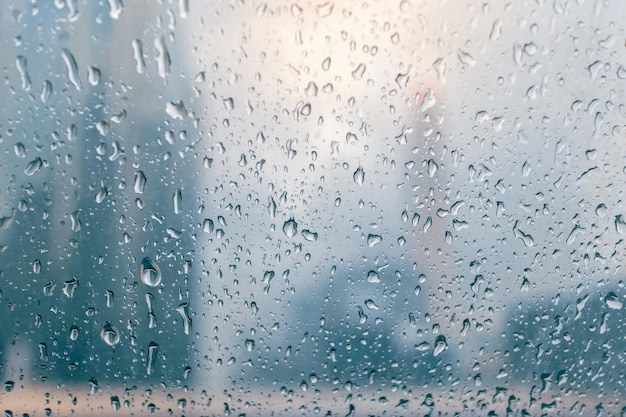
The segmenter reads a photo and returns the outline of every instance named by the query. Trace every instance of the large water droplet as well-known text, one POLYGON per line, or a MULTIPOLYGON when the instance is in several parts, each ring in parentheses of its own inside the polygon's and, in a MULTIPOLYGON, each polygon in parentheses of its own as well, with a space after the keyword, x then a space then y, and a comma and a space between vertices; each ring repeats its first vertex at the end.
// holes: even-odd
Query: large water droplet
POLYGON ((314 232, 309 231, 311 230, 305 229, 301 231, 301 233, 305 240, 310 241, 316 241, 318 238, 318 233, 314 232))
POLYGON ((189 315, 188 309, 189 305, 187 302, 181 304, 177 307, 177 311, 181 317, 183 324, 183 330, 186 335, 188 335, 191 333, 192 325, 192 321, 189 315))
POLYGON ((158 351, 158 344, 154 342, 150 342, 148 349, 147 368, 147 373, 148 375, 152 375, 154 373, 154 369, 156 362, 158 351))
POLYGON ((617 295, 613 292, 609 292, 606 296, 605 298, 605 302, 610 309, 620 310, 623 306, 622 302, 617 295))
POLYGON ((291 218, 283 223, 283 231, 286 236, 291 238, 295 236, 297 232, 297 226, 298 226, 296 222, 293 218, 291 218))
POLYGON ((141 280, 143 283, 151 287, 157 286, 161 283, 162 275, 160 269, 157 264, 152 261, 148 256, 142 259, 140 265, 139 272, 141 280))
POLYGON ((43 165, 43 162, 41 158, 38 157, 36 158, 30 162, 28 164, 24 172, 25 172, 26 175, 31 176, 33 175, 41 169, 43 165))
POLYGON ((437 336, 433 350, 433 356, 437 356, 447 349, 448 345, 446 339, 443 335, 438 335, 440 336, 437 336))
POLYGON ((363 185, 364 181, 365 173, 362 166, 359 166, 355 171, 353 175, 353 179, 355 183, 359 185, 363 185))
POLYGON ((82 90, 82 83, 79 76, 78 71, 78 67, 75 59, 72 53, 67 49, 63 48, 61 52, 62 56, 66 69, 67 73, 67 77, 70 83, 74 86, 76 90, 82 90))
POLYGON ((114 347, 120 340, 120 336, 119 332, 116 327, 109 322, 107 322, 104 326, 100 333, 101 338, 108 346, 114 347))
POLYGON ((382 237, 380 235, 370 234, 369 234, 367 238, 367 244, 370 248, 378 244, 382 241, 382 237))
POLYGON ((68 298, 73 298, 75 292, 78 287, 79 283, 77 277, 74 276, 71 280, 67 281, 64 283, 63 292, 68 298))

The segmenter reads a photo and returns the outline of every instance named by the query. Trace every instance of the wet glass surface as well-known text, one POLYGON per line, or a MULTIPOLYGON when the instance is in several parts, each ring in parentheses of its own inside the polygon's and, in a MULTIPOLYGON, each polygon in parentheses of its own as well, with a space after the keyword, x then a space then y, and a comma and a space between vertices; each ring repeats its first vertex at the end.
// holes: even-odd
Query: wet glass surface
POLYGON ((624 102, 626 8, 619 3, 571 1, 469 2, 443 1, 360 1, 266 2, 11 0, 0 7, 0 171, 0 347, 1 407, 7 415, 315 415, 620 415, 626 408, 624 397, 624 300, 623 259, 626 108, 624 102))

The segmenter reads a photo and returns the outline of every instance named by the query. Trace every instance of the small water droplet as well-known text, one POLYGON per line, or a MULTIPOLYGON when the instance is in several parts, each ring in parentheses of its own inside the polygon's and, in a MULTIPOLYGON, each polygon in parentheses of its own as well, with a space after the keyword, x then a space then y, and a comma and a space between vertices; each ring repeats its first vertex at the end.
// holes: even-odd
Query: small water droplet
MULTIPOLYGON (((170 74, 171 59, 163 37, 155 38, 154 44, 156 48, 158 53, 157 58, 157 70, 160 77, 165 78, 170 74)), ((114 0, 108 0, 111 1, 116 1, 114 0)))
POLYGON ((160 269, 156 263, 152 261, 149 257, 144 257, 141 262, 139 269, 139 274, 142 282, 147 285, 151 287, 156 287, 161 283, 162 275, 160 269))
POLYGON ((371 310, 378 310, 379 308, 377 304, 371 299, 367 299, 364 303, 367 308, 371 310))
POLYGON ((6 393, 7 392, 11 392, 13 389, 15 385, 14 381, 8 380, 10 381, 6 381, 4 385, 6 393))
POLYGON ((120 340, 120 336, 119 332, 116 327, 109 322, 107 322, 102 329, 100 333, 100 337, 105 343, 111 347, 114 347, 120 340))
POLYGON ((358 80, 362 79, 363 76, 366 69, 366 65, 362 63, 360 63, 355 70, 351 72, 352 77, 356 80, 358 80))

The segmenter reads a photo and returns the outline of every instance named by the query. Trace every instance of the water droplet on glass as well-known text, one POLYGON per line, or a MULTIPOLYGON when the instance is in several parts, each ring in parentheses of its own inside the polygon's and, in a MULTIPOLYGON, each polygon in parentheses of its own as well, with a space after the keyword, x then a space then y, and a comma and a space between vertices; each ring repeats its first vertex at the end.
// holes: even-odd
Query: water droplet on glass
POLYGON ((183 101, 174 102, 170 101, 166 105, 166 112, 172 119, 176 119, 181 120, 185 118, 187 114, 187 111, 183 102, 183 101))
POLYGON ((121 406, 118 396, 111 396, 110 400, 112 409, 116 411, 120 410, 121 406))
POLYGON ((363 167, 359 166, 355 171, 353 175, 353 179, 356 184, 361 186, 364 182, 365 173, 363 167))
POLYGON ((90 391, 93 394, 99 392, 100 388, 96 379, 92 377, 92 378, 89 379, 90 391))
POLYGON ((88 79, 89 83, 93 86, 97 86, 100 82, 101 75, 101 71, 96 67, 92 66, 88 66, 88 79))
POLYGON ((15 385, 14 381, 9 381, 11 380, 4 382, 5 391, 7 392, 11 392, 13 389, 15 385))
POLYGON ((24 172, 25 172, 26 175, 31 176, 33 175, 41 169, 43 165, 43 162, 41 158, 37 157, 30 162, 28 164, 24 172))
POLYGON ((433 356, 437 356, 447 349, 448 345, 446 339, 443 335, 438 335, 435 341, 435 344, 433 348, 433 356))
POLYGON ((233 111, 235 106, 234 103, 234 99, 230 97, 225 99, 224 98, 223 102, 225 109, 229 112, 233 111))
POLYGON ((50 81, 46 80, 42 83, 42 90, 41 88, 40 98, 42 102, 47 103, 47 102, 49 98, 52 93, 52 85, 50 81))
POLYGON ((370 248, 378 244, 382 241, 382 237, 380 235, 370 234, 369 234, 367 238, 367 244, 370 248))
POLYGON ((366 65, 362 63, 357 66, 357 68, 351 73, 352 77, 356 80, 358 80, 362 79, 363 76, 366 69, 366 65))
POLYGON ((70 214, 71 225, 71 229, 73 232, 77 232, 82 229, 82 225, 79 215, 80 217, 80 211, 78 210, 76 211, 75 211, 70 214))
POLYGON ((328 71, 330 67, 331 63, 331 59, 332 58, 328 57, 324 59, 322 63, 322 68, 324 71, 328 71))
POLYGON ((311 232, 311 231, 307 229, 303 229, 301 233, 305 240, 310 241, 316 241, 318 238, 318 233, 314 232, 311 232))
POLYGON ((135 174, 134 182, 134 186, 133 186, 135 193, 139 194, 143 194, 147 180, 144 173, 141 171, 137 171, 135 174))
POLYGON ((16 64, 21 80, 21 86, 24 91, 29 91, 31 87, 31 80, 27 68, 27 61, 25 57, 19 54, 16 59, 16 64))
POLYGON ((150 342, 148 348, 147 366, 146 370, 148 375, 152 375, 154 372, 157 357, 158 351, 158 344, 154 342, 150 342))
POLYGON ((367 275, 367 281, 371 283, 378 283, 381 281, 377 272, 373 270, 370 270, 367 275))
POLYGON ((63 290, 63 294, 67 296, 69 298, 73 298, 75 292, 79 285, 78 279, 75 275, 71 280, 65 282, 64 285, 63 290))
POLYGON ((183 330, 186 335, 188 335, 191 333, 192 325, 192 321, 190 317, 189 316, 189 310, 188 312, 189 304, 186 302, 181 304, 177 307, 177 312, 178 312, 182 320, 183 324, 183 330))
POLYGON ((48 284, 44 285, 43 292, 44 296, 52 296, 56 287, 56 281, 52 280, 54 281, 49 282, 48 284))
POLYGON ((329 16, 332 12, 334 7, 334 3, 330 2, 326 2, 316 6, 315 9, 318 17, 322 18, 325 17, 329 16))
POLYGON ((111 308, 113 307, 114 301, 114 294, 112 291, 108 290, 107 289, 105 294, 106 302, 106 307, 111 308))
POLYGON ((143 283, 151 287, 154 287, 159 285, 161 281, 162 277, 160 269, 157 264, 152 261, 149 257, 144 257, 141 262, 139 269, 140 278, 143 283))
POLYGON ((175 214, 180 214, 181 210, 182 198, 182 193, 180 189, 177 189, 174 193, 172 197, 173 205, 173 209, 175 214))
POLYGON ((622 302, 617 295, 613 292, 609 292, 606 296, 605 298, 605 302, 610 309, 620 310, 623 306, 622 302))
POLYGON ((63 61, 66 67, 67 77, 69 81, 74 87, 78 91, 82 90, 82 83, 79 76, 78 71, 78 67, 75 59, 72 53, 67 49, 63 48, 61 52, 63 61))
POLYGON ((378 310, 379 308, 377 304, 371 299, 367 299, 364 303, 367 308, 371 310, 378 310))
POLYGON ((309 82, 305 90, 305 95, 306 93, 307 97, 316 97, 318 93, 318 88, 315 82, 309 82))
POLYGON ((79 328, 77 326, 73 325, 70 329, 70 331, 69 336, 70 340, 75 341, 78 339, 80 332, 79 328))
POLYGON ((252 352, 254 349, 255 345, 255 341, 252 339, 246 339, 245 343, 246 349, 248 352, 252 352))
POLYGON ((137 73, 142 74, 145 70, 146 66, 144 57, 143 52, 143 47, 142 43, 138 38, 132 41, 133 56, 135 60, 136 64, 136 69, 137 73))
POLYGON ((158 37, 160 38, 156 38, 154 44, 156 48, 158 53, 157 58, 157 67, 158 73, 160 77, 165 78, 170 74, 171 58, 165 44, 163 37, 158 37))
POLYGON ((297 232, 297 226, 298 226, 296 222, 293 218, 290 218, 290 219, 284 222, 283 227, 282 229, 285 235, 290 238, 295 236, 297 232))
POLYGON ((124 6, 122 2, 122 0, 108 0, 109 10, 109 16, 113 19, 118 19, 124 10, 124 6))
POLYGON ((108 346, 113 347, 120 342, 120 334, 116 327, 109 322, 107 322, 102 329, 100 333, 101 338, 108 346))

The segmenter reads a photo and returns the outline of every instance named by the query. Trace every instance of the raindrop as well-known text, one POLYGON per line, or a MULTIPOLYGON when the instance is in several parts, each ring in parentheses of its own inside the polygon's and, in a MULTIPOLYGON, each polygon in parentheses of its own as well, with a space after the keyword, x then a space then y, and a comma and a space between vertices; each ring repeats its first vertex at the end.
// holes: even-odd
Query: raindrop
POLYGON ((43 165, 43 161, 38 157, 36 158, 30 162, 28 164, 24 172, 25 172, 26 175, 31 176, 38 172, 42 167, 43 165))
POLYGON ((4 382, 5 391, 7 392, 11 392, 13 389, 15 385, 14 381, 9 381, 11 380, 4 382))
POLYGON ((121 406, 118 396, 111 396, 110 400, 112 409, 116 411, 120 410, 121 406))
POLYGON ((136 69, 137 73, 142 74, 145 70, 146 66, 143 53, 143 47, 142 43, 138 38, 132 41, 133 54, 136 64, 136 69))
POLYGON ((187 111, 184 104, 182 100, 181 101, 175 102, 170 101, 166 103, 166 112, 172 119, 176 119, 180 120, 184 119, 187 114, 187 111))
POLYGON ((120 334, 116 327, 109 322, 107 322, 102 329, 100 333, 100 337, 105 343, 111 347, 114 347, 120 340, 120 334))
POLYGON ((365 173, 362 166, 359 166, 355 171, 353 175, 353 179, 356 184, 360 186, 363 185, 364 181, 365 173))
POLYGON ((145 174, 141 171, 137 171, 135 174, 134 182, 134 186, 133 186, 135 193, 139 194, 143 194, 147 180, 145 174))
POLYGON ((613 292, 609 292, 606 296, 604 301, 610 309, 620 310, 623 306, 622 302, 617 295, 613 292))
POLYGON ((282 230, 286 236, 291 238, 295 236, 297 232, 297 226, 298 226, 296 222, 293 218, 293 217, 288 220, 284 222, 282 230))
POLYGON ((160 77, 165 78, 169 75, 170 71, 171 61, 169 53, 165 45, 164 38, 160 37, 155 40, 154 44, 156 48, 158 53, 157 60, 157 67, 158 73, 160 77))
POLYGON ((78 339, 80 332, 79 328, 77 326, 73 325, 70 329, 70 331, 69 336, 70 340, 75 341, 78 339))
POLYGON ((307 229, 303 229, 301 233, 305 240, 310 241, 316 241, 318 238, 318 233, 314 232, 311 232, 311 231, 307 229))
POLYGON ((72 53, 67 49, 63 48, 61 52, 66 69, 68 81, 79 91, 82 90, 82 83, 79 76, 78 71, 78 67, 75 59, 72 53))
POLYGON ((189 305, 187 302, 181 304, 177 307, 177 311, 181 317, 183 324, 183 330, 186 335, 188 335, 191 333, 192 325, 192 321, 189 315, 188 309, 189 305))
POLYGON ((148 347, 147 368, 147 373, 148 375, 152 375, 154 373, 154 369, 156 362, 158 351, 158 344, 154 342, 150 342, 148 347))
POLYGON ((49 98, 52 93, 52 85, 50 81, 46 80, 42 83, 42 90, 41 88, 40 98, 42 102, 47 103, 47 102, 49 98))
POLYGON ((31 82, 30 77, 28 73, 27 66, 27 61, 25 57, 20 54, 16 59, 16 64, 19 74, 20 72, 21 84, 23 91, 29 91, 31 87, 31 82))
POLYGON ((367 308, 371 310, 378 310, 379 308, 377 304, 371 299, 367 299, 364 303, 367 308))
POLYGON ((56 281, 52 280, 54 281, 49 282, 48 284, 44 285, 43 292, 44 296, 52 296, 56 287, 56 281))
POLYGON ((109 10, 109 16, 113 19, 118 19, 124 10, 124 6, 122 2, 122 0, 108 0, 109 10))
POLYGON ((363 76, 366 69, 366 68, 365 64, 361 63, 362 64, 359 64, 355 70, 351 72, 352 77, 356 80, 358 80, 362 79, 363 76))
POLYGON ((305 90, 305 95, 306 93, 307 97, 316 97, 318 93, 318 89, 317 85, 313 82, 309 82, 305 90))
POLYGON ((433 348, 433 356, 437 356, 447 349, 448 345, 446 339, 443 335, 439 335, 435 340, 435 344, 433 348))
POLYGON ((161 271, 157 264, 152 261, 149 257, 144 257, 141 262, 139 269, 139 274, 142 282, 147 285, 151 287, 155 287, 159 285, 161 281, 162 277, 161 271))
POLYGON ((371 283, 378 283, 381 281, 377 272, 373 270, 370 270, 367 275, 367 281, 371 283))
POLYGON ((71 280, 65 282, 64 285, 63 290, 62 290, 64 295, 65 295, 69 298, 73 298, 75 292, 79 285, 78 279, 75 275, 71 280))
POLYGON ((173 209, 175 214, 180 214, 181 210, 182 198, 182 193, 180 189, 177 189, 174 193, 172 197, 173 205, 173 209))
POLYGON ((380 235, 370 234, 369 234, 367 238, 367 244, 369 248, 373 247, 378 244, 382 241, 382 237, 380 235))
POLYGON ((70 214, 71 225, 71 229, 73 232, 77 232, 82 229, 82 224, 80 220, 80 211, 78 210, 76 211, 75 211, 70 214))
POLYGON ((100 388, 96 379, 92 377, 89 381, 90 388, 90 392, 93 394, 99 392, 100 388))

